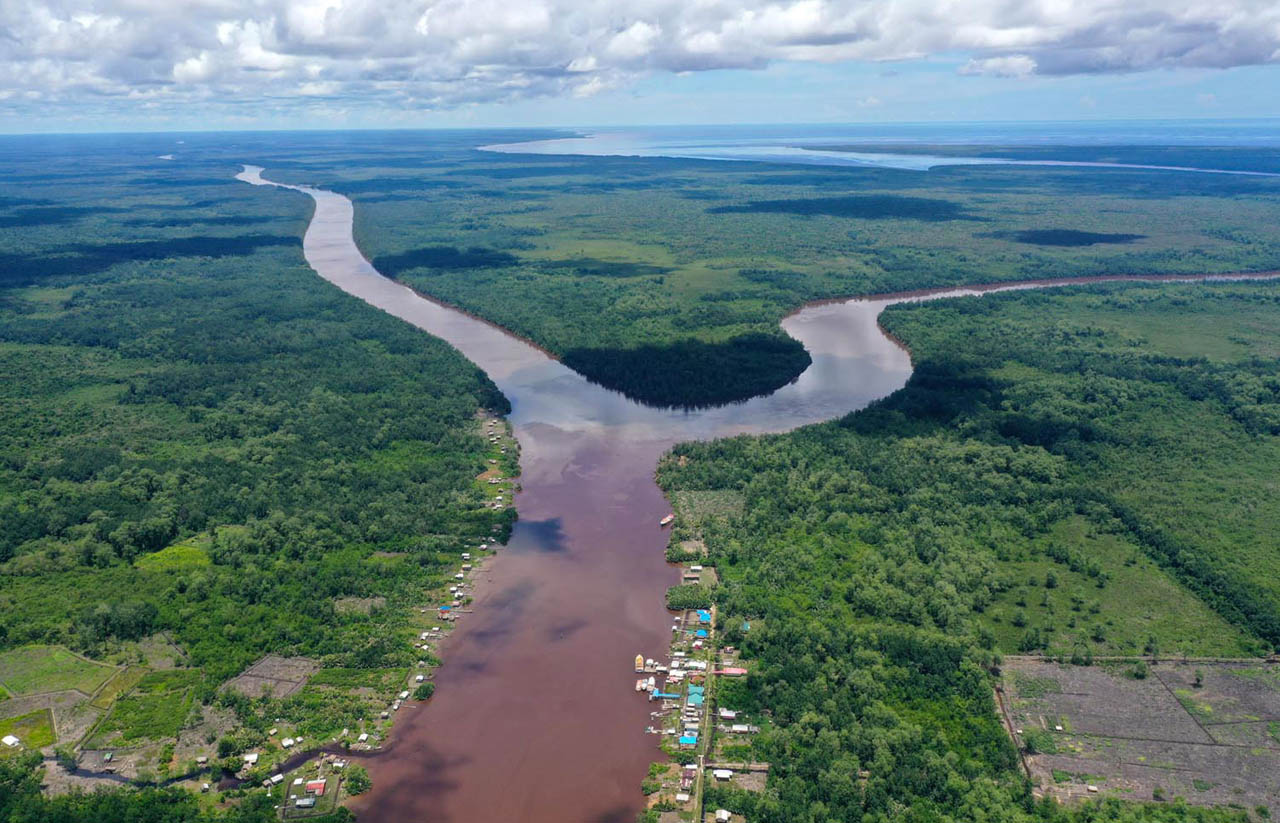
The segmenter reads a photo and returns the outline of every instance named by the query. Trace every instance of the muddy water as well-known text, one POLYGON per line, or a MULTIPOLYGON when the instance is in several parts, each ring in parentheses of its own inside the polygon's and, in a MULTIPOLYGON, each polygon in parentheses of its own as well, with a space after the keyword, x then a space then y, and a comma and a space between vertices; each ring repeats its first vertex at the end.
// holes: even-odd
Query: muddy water
MULTIPOLYGON (((656 738, 644 734, 651 705, 633 691, 635 654, 658 657, 668 647, 670 620, 662 605, 665 588, 678 582, 678 570, 662 560, 667 535, 656 523, 670 509, 652 479, 659 456, 677 442, 747 433, 778 432, 843 415, 903 386, 911 371, 908 354, 880 331, 875 321, 883 307, 898 302, 1079 281, 1070 280, 931 291, 812 305, 783 320, 783 327, 809 349, 814 362, 797 380, 765 398, 694 412, 652 409, 589 382, 545 353, 482 321, 440 305, 376 273, 352 240, 353 204, 340 194, 288 185, 315 198, 315 212, 304 239, 305 257, 318 274, 345 291, 454 345, 492 378, 512 403, 511 423, 520 442, 523 490, 515 499, 521 516, 506 550, 480 574, 473 613, 464 618, 446 643, 435 696, 425 707, 409 703, 401 710, 387 751, 366 760, 376 788, 355 807, 364 821, 556 823, 632 822, 643 801, 638 788, 649 761, 657 757, 656 738)), ((238 179, 269 186, 258 167, 247 166, 238 179)))

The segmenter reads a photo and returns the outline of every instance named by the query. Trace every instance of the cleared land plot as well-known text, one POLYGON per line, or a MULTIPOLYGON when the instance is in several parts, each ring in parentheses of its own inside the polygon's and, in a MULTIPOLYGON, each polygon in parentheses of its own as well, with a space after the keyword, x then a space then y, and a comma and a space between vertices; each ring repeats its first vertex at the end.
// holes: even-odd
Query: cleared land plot
POLYGON ((109 708, 114 701, 137 685, 147 673, 146 668, 132 666, 121 671, 105 685, 92 702, 93 707, 105 710, 109 708))
POLYGON ((358 614, 369 615, 376 609, 384 608, 386 603, 386 597, 357 598, 359 597, 345 597, 335 599, 334 604, 335 610, 340 614, 358 614))
POLYGON ((100 664, 84 659, 61 647, 53 646, 26 646, 0 654, 0 681, 12 695, 21 695, 75 689, 89 696, 118 670, 114 667, 100 664))
POLYGON ((269 692, 276 698, 284 698, 299 690, 319 668, 319 664, 308 658, 286 658, 275 655, 268 655, 254 664, 240 675, 227 682, 226 687, 237 691, 254 698, 259 697, 269 692))
POLYGON ((1062 799, 1106 795, 1143 800, 1182 797, 1192 804, 1241 804, 1248 807, 1280 804, 1280 667, 1240 663, 1162 663, 1151 667, 1145 679, 1134 678, 1127 667, 1080 667, 1020 659, 1007 660, 1004 681, 1006 703, 1020 746, 1030 741, 1036 752, 1027 758, 1034 779, 1045 793, 1062 799))
POLYGON ((185 724, 192 707, 192 698, 189 692, 179 691, 160 695, 130 696, 119 699, 98 726, 88 744, 88 748, 97 748, 143 740, 161 740, 176 737, 185 724))
POLYGON ((320 670, 311 676, 308 682, 308 686, 327 687, 353 691, 370 690, 377 693, 398 690, 408 677, 408 671, 401 668, 379 669, 331 668, 320 670))
POLYGON ((54 744, 55 738, 52 715, 49 709, 42 709, 37 711, 0 721, 0 736, 12 735, 17 737, 26 749, 37 749, 54 744))
POLYGON ((675 492, 673 496, 674 507, 687 523, 696 527, 711 519, 726 518, 740 516, 744 508, 745 498, 741 493, 727 490, 675 492))

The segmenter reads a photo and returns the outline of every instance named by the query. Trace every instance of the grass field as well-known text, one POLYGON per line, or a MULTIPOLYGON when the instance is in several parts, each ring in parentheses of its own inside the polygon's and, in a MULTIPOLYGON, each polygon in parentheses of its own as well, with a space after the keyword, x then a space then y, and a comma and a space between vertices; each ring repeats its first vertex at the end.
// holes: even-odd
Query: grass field
POLYGON ((104 682, 116 672, 116 668, 95 663, 81 658, 62 647, 52 646, 27 646, 0 653, 0 680, 13 695, 21 695, 69 689, 76 689, 90 695, 104 682))
POLYGON ((17 717, 0 720, 0 737, 11 734, 18 737, 24 747, 28 749, 37 749, 52 745, 56 742, 51 712, 46 708, 17 717))
POLYGON ((1014 653, 1028 630, 1039 629, 1048 639, 1047 652, 1071 655, 1073 651, 1089 649, 1096 654, 1138 654, 1146 651, 1149 640, 1155 638, 1155 652, 1168 656, 1250 656, 1256 647, 1247 634, 1218 615, 1145 555, 1140 547, 1118 535, 1104 533, 1079 515, 1055 524, 1050 532, 1028 545, 1026 551, 1000 565, 1008 586, 981 615, 982 622, 992 630, 1001 649, 1014 653), (1051 542, 1091 560, 1110 578, 1103 589, 1084 570, 1074 570, 1042 553, 1051 542), (1046 586, 1046 579, 1056 579, 1052 588, 1046 586))
POLYGON ((131 743, 142 740, 162 740, 175 737, 184 726, 192 707, 192 697, 190 691, 178 691, 157 695, 129 696, 119 699, 95 730, 92 739, 86 744, 88 748, 103 748, 119 743, 131 743))
POLYGON ((135 562, 138 568, 150 571, 169 571, 203 567, 211 564, 207 549, 209 539, 192 538, 193 539, 169 546, 157 552, 144 555, 135 562))
POLYGON ((147 674, 147 668, 136 666, 130 666, 121 671, 110 680, 106 684, 93 700, 91 705, 104 710, 109 709, 116 699, 128 692, 147 674))
POLYGON ((404 683, 408 673, 406 669, 366 669, 344 668, 325 668, 319 670, 308 679, 307 686, 322 686, 346 689, 372 689, 380 691, 392 690, 404 683))
POLYGON ((202 673, 196 670, 182 669, 149 672, 141 678, 133 692, 136 695, 152 695, 184 690, 199 684, 202 679, 202 673))

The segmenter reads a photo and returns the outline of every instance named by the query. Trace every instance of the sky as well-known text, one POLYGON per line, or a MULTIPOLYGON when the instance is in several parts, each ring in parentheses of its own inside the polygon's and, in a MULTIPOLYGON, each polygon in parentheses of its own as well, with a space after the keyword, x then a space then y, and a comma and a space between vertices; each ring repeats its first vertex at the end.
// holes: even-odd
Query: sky
POLYGON ((1280 117, 1280 2, 1273 0, 480 0, 0 0, 0 133, 224 129, 566 126, 720 123, 814 123, 1280 117))

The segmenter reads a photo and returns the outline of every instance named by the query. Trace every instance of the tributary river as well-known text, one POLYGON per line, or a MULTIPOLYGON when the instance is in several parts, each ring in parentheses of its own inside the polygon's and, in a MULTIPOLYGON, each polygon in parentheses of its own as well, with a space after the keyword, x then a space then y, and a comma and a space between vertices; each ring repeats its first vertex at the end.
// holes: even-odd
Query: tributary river
MULTIPOLYGON (((663 561, 667 535, 657 521, 671 509, 653 480, 657 461, 675 442, 781 431, 846 415, 902 387, 912 371, 908 353, 882 333, 875 320, 883 308, 896 302, 978 294, 986 291, 1086 282, 1080 279, 921 292, 814 304, 784 319, 783 328, 809 350, 814 362, 797 380, 764 398, 698 411, 652 409, 590 382, 537 348, 488 323, 441 305, 377 273, 352 240, 353 203, 341 194, 286 185, 315 199, 315 212, 304 238, 304 257, 320 276, 352 295, 449 342, 490 376, 512 403, 510 419, 521 447, 522 491, 515 497, 520 517, 508 545, 486 565, 476 582, 474 612, 465 616, 445 643, 433 699, 401 709, 387 749, 365 760, 375 788, 354 807, 364 821, 407 823, 631 823, 644 803, 639 787, 649 762, 660 757, 656 738, 644 733, 653 706, 634 690, 633 657, 664 657, 671 635, 664 590, 679 582, 679 569, 663 561)), ((248 165, 237 178, 256 185, 277 185, 261 177, 262 168, 248 165)))

